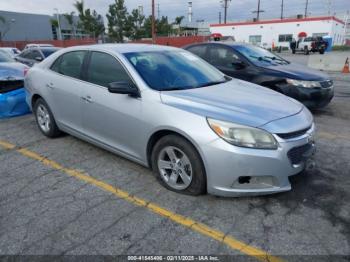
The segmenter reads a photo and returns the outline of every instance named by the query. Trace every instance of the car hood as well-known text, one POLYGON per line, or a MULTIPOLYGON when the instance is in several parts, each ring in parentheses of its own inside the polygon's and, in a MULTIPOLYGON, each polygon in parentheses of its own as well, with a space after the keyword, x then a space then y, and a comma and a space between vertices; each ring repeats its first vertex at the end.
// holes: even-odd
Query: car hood
POLYGON ((297 114, 303 109, 303 105, 295 100, 266 88, 254 84, 239 80, 234 79, 223 84, 201 88, 177 91, 162 91, 161 96, 162 102, 170 106, 172 106, 207 117, 232 122, 239 124, 256 127, 262 126, 272 121, 297 114))
POLYGON ((0 64, 0 80, 20 80, 24 79, 24 70, 29 67, 20 63, 14 62, 3 62, 1 63, 0 64))
POLYGON ((326 74, 317 70, 312 69, 306 66, 295 63, 289 63, 291 64, 281 65, 275 65, 277 64, 272 65, 260 66, 266 69, 281 73, 287 78, 310 81, 323 81, 328 80, 331 78, 326 74))

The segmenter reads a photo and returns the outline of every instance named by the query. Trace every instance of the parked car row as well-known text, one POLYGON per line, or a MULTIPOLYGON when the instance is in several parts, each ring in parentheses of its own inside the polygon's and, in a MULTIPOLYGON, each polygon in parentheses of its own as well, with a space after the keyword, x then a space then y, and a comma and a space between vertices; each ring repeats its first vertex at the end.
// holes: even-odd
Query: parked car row
POLYGON ((29 68, 31 66, 42 61, 47 57, 60 49, 47 44, 30 44, 25 47, 24 51, 20 52, 17 48, 6 47, 0 48, 0 118, 6 118, 25 114, 30 112, 27 104, 25 101, 24 78, 25 74, 29 68))
POLYGON ((194 195, 209 193, 222 196, 258 195, 287 191, 291 189, 288 177, 301 172, 311 163, 315 147, 314 139, 315 127, 311 113, 303 104, 281 93, 297 98, 306 103, 325 91, 331 98, 333 87, 327 76, 294 65, 279 57, 255 47, 236 44, 226 45, 216 43, 190 46, 185 48, 195 53, 173 47, 137 44, 98 45, 67 48, 56 52, 29 70, 25 78, 28 104, 33 111, 39 129, 46 137, 57 137, 63 132, 71 134, 150 168, 165 187, 176 192, 194 195))

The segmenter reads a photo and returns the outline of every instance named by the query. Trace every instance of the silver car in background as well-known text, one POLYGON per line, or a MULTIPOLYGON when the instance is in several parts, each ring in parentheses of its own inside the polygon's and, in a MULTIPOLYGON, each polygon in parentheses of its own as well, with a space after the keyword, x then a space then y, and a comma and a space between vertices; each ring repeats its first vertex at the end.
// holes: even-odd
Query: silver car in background
POLYGON ((165 46, 133 44, 115 44, 75 47, 60 50, 30 70, 24 80, 28 95, 27 102, 32 108, 41 132, 48 137, 57 137, 63 131, 153 169, 160 182, 169 189, 178 192, 195 195, 207 193, 223 196, 258 195, 282 192, 292 189, 288 177, 304 170, 306 163, 314 151, 314 133, 315 129, 312 115, 301 103, 278 93, 257 85, 228 77, 198 57, 184 50, 165 46))

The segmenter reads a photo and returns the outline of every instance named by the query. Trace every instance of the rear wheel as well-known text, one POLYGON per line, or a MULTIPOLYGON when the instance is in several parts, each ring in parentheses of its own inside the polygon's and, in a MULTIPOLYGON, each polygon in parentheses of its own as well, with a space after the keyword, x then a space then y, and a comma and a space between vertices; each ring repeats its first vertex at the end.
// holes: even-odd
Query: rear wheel
POLYGON ((188 141, 181 137, 176 135, 169 135, 160 139, 155 146, 152 153, 152 168, 161 183, 167 188, 173 191, 180 193, 192 195, 198 195, 204 193, 206 189, 206 180, 204 168, 200 156, 195 148, 188 141))
POLYGON ((49 107, 45 101, 41 98, 39 98, 35 103, 34 108, 34 112, 37 124, 40 130, 44 135, 48 137, 53 138, 60 136, 62 134, 61 132, 57 126, 55 120, 51 111, 49 107))
POLYGON ((324 49, 320 49, 319 52, 322 56, 325 52, 325 50, 324 49))

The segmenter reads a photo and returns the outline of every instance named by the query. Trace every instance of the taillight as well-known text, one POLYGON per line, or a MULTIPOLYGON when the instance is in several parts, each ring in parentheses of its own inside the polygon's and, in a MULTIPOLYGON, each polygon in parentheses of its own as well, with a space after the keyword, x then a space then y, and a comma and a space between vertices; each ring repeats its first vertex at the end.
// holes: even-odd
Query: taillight
POLYGON ((24 71, 24 76, 26 76, 26 74, 27 74, 29 69, 27 68, 25 68, 24 71))

